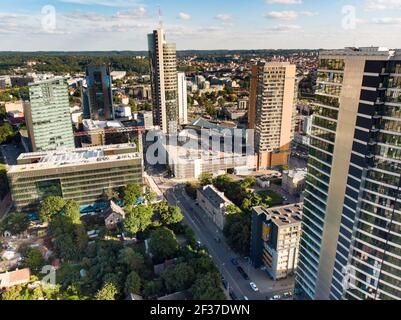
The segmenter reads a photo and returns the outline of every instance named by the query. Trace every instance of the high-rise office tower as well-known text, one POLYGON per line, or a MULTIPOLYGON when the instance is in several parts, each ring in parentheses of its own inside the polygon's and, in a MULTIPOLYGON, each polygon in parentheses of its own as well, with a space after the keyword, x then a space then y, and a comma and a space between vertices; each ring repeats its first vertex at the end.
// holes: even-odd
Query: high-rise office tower
POLYGON ((259 62, 253 69, 249 114, 249 129, 255 129, 255 150, 258 156, 258 169, 265 169, 273 166, 286 165, 288 161, 291 140, 294 136, 296 91, 296 66, 286 62, 259 62))
POLYGON ((188 115, 187 88, 186 77, 185 72, 178 72, 178 95, 179 123, 180 125, 185 124, 187 124, 188 120, 188 115))
POLYGON ((303 231, 300 246, 300 254, 296 282, 302 297, 314 299, 401 299, 401 86, 401 51, 392 51, 376 48, 346 48, 345 50, 323 51, 320 55, 316 95, 316 107, 311 130, 307 183, 304 200, 303 231))
POLYGON ((59 78, 29 84, 29 89, 30 103, 24 105, 24 111, 28 132, 31 142, 33 151, 47 151, 75 147, 70 111, 67 80, 59 78))
MULTIPOLYGON (((86 70, 86 83, 87 87, 86 92, 84 89, 84 94, 87 94, 89 103, 89 108, 90 118, 93 120, 110 120, 114 119, 113 107, 112 94, 112 80, 109 68, 105 66, 88 66, 86 70)), ((87 110, 84 110, 86 114, 87 117, 87 110)))
POLYGON ((176 45, 166 43, 163 29, 159 28, 148 35, 148 40, 151 78, 153 107, 154 125, 160 126, 160 127, 164 133, 173 133, 177 132, 178 120, 179 113, 178 110, 178 83, 176 61, 176 45))

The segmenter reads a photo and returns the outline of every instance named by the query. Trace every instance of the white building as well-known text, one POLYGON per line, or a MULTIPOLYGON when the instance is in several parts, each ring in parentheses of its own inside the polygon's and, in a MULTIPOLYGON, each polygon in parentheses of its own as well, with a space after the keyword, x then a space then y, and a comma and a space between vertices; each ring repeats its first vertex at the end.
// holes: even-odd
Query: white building
POLYGON ((227 213, 227 207, 233 204, 223 193, 219 191, 212 185, 207 185, 202 188, 197 190, 197 198, 199 206, 206 212, 209 217, 216 225, 220 230, 224 230, 225 221, 227 213))
POLYGON ((126 76, 127 72, 125 71, 113 71, 109 74, 111 74, 112 80, 120 80, 124 78, 126 76))
POLYGON ((282 181, 282 188, 286 190, 291 194, 295 196, 299 194, 303 189, 305 185, 306 176, 308 171, 304 168, 299 168, 293 170, 285 171, 283 172, 282 181))
POLYGON ((178 95, 179 119, 179 123, 180 125, 189 123, 188 122, 188 114, 187 93, 187 87, 186 76, 184 72, 179 72, 177 73, 178 77, 178 95))

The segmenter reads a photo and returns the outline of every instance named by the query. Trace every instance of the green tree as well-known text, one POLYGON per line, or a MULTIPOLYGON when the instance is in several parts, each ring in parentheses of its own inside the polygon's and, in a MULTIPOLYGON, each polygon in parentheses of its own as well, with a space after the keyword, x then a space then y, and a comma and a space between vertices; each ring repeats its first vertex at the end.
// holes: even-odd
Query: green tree
POLYGON ((138 232, 142 232, 146 230, 150 226, 152 222, 153 211, 152 207, 143 205, 138 205, 140 206, 126 208, 126 217, 123 224, 124 225, 124 229, 132 234, 136 234, 138 232))
POLYGON ((133 294, 140 294, 141 284, 141 279, 138 274, 134 271, 131 271, 127 277, 125 284, 125 293, 128 294, 132 293, 133 294))
POLYGON ((22 300, 21 291, 22 291, 22 287, 20 286, 12 286, 14 287, 7 288, 5 292, 2 293, 1 298, 3 300, 22 300))
POLYGON ((135 251, 131 248, 130 247, 126 247, 120 251, 119 254, 119 262, 127 266, 129 270, 141 271, 143 270, 145 266, 144 261, 144 257, 139 253, 135 251))
POLYGON ((136 205, 137 202, 140 197, 142 196, 143 192, 142 188, 140 185, 136 184, 133 183, 126 186, 123 193, 124 203, 126 206, 131 205, 131 206, 136 205))
POLYGON ((172 293, 185 290, 189 288, 193 284, 195 280, 195 273, 192 267, 184 262, 168 268, 163 272, 161 276, 164 282, 166 288, 169 293, 172 293))
POLYGON ((38 249, 33 248, 28 251, 26 258, 25 256, 24 264, 28 267, 29 267, 33 274, 38 274, 45 263, 44 259, 41 253, 38 249))
POLYGON ((4 220, 0 221, 0 231, 3 232, 7 230, 13 234, 19 234, 27 230, 29 226, 30 222, 28 217, 25 213, 19 212, 8 215, 4 220))
POLYGON ((245 255, 249 254, 250 241, 251 223, 251 216, 249 213, 243 212, 245 213, 229 215, 228 214, 224 228, 224 234, 230 247, 235 251, 241 254, 245 255))
POLYGON ((81 224, 80 213, 80 209, 79 204, 75 201, 71 200, 67 200, 63 208, 63 213, 64 213, 66 217, 70 218, 72 223, 77 224, 81 224))
POLYGON ((194 300, 225 300, 225 297, 220 285, 220 279, 218 273, 214 272, 210 272, 199 276, 190 290, 192 294, 194 300))
POLYGON ((156 193, 151 191, 147 191, 145 195, 145 200, 146 198, 147 203, 151 203, 156 200, 157 196, 157 194, 156 193))
POLYGON ((162 227, 153 231, 150 238, 149 245, 150 251, 157 260, 163 261, 174 256, 177 251, 179 247, 176 237, 173 231, 165 227, 162 227))
POLYGON ((209 173, 203 173, 199 178, 199 182, 201 186, 204 186, 212 184, 213 180, 213 174, 209 173))
POLYGON ((66 202, 63 198, 56 196, 51 196, 44 199, 39 208, 39 215, 42 222, 50 222, 53 217, 61 212, 64 207, 66 203, 66 202))
POLYGON ((148 299, 154 299, 164 294, 163 288, 163 284, 161 279, 157 279, 155 280, 149 281, 144 284, 143 295, 148 299))
POLYGON ((183 220, 183 216, 181 210, 178 206, 169 206, 167 202, 161 202, 157 207, 160 217, 161 222, 163 225, 167 225, 176 224, 182 221, 183 220))
POLYGON ((103 286, 96 294, 95 299, 98 300, 115 300, 118 293, 118 291, 115 284, 111 282, 106 282, 103 286))
POLYGON ((15 133, 12 127, 9 123, 4 123, 0 125, 0 144, 2 144, 6 142, 11 138, 15 136, 15 133))
POLYGON ((227 206, 226 211, 227 214, 237 214, 241 213, 241 209, 234 205, 235 204, 231 204, 227 206))

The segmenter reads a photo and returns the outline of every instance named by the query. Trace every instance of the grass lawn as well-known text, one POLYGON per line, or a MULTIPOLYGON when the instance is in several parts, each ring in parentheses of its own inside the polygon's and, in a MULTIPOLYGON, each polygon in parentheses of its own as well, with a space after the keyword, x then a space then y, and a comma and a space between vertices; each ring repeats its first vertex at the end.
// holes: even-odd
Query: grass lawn
POLYGON ((264 198, 269 197, 272 199, 271 204, 271 206, 277 206, 282 204, 283 202, 283 200, 281 196, 275 192, 271 190, 265 190, 257 192, 259 195, 264 198))

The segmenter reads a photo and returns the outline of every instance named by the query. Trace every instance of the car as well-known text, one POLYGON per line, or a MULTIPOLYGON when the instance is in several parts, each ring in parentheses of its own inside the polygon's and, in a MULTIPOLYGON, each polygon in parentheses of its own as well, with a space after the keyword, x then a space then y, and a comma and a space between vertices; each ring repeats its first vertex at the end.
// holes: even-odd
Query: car
POLYGON ((232 258, 231 261, 231 262, 234 266, 238 266, 239 264, 237 259, 236 258, 232 258))
POLYGON ((245 280, 249 280, 249 276, 247 274, 243 269, 242 267, 238 266, 237 269, 238 271, 242 276, 245 280))
POLYGON ((293 295, 291 291, 287 291, 289 292, 286 292, 282 295, 286 298, 292 297, 292 295, 293 295))
POLYGON ((253 291, 258 292, 259 290, 255 283, 254 282, 250 282, 250 285, 253 291))
POLYGON ((226 290, 228 287, 228 282, 227 281, 223 279, 222 282, 223 285, 226 290))
POLYGON ((202 246, 202 243, 200 241, 196 241, 197 246, 200 247, 202 246))
POLYGON ((249 299, 246 295, 245 297, 244 295, 243 300, 249 300, 249 299))
POLYGON ((274 296, 269 299, 272 300, 280 300, 281 298, 281 296, 279 295, 274 295, 274 296))
POLYGON ((238 299, 234 292, 232 291, 230 291, 229 294, 233 301, 234 300, 238 300, 238 299))

